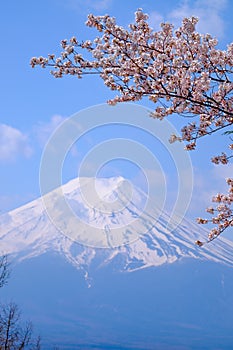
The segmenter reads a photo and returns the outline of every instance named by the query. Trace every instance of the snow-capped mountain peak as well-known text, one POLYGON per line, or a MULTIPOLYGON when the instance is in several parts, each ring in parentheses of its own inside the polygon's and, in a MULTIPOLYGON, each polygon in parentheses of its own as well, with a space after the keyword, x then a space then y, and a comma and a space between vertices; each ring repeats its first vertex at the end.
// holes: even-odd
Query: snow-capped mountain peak
POLYGON ((74 265, 82 269, 94 264, 106 264, 118 260, 118 269, 128 271, 175 262, 182 258, 190 258, 211 260, 216 262, 233 265, 233 243, 224 239, 218 240, 213 244, 200 248, 195 245, 196 240, 207 236, 198 225, 185 220, 171 232, 167 225, 170 219, 168 214, 163 212, 159 216, 157 209, 153 209, 153 204, 148 206, 147 195, 142 191, 132 186, 128 181, 120 177, 105 179, 76 178, 52 192, 46 195, 47 199, 41 198, 35 200, 0 217, 1 241, 2 252, 13 255, 18 259, 24 259, 40 255, 50 251, 55 251, 63 255, 74 265), (64 199, 65 197, 66 207, 70 208, 70 212, 63 211, 64 199), (71 230, 73 222, 75 229, 75 233, 71 230), (73 216, 78 217, 75 222, 73 216))

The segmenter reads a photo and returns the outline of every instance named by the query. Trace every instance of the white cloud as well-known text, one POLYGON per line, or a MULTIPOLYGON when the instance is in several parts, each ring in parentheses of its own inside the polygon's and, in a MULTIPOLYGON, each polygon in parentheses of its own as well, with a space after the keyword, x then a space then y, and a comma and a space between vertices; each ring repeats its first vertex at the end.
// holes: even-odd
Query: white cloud
MULTIPOLYGON (((59 126, 66 120, 68 120, 67 118, 59 115, 55 115, 51 117, 51 119, 47 122, 40 122, 34 127, 33 132, 34 135, 40 146, 43 148, 45 147, 50 138, 59 126)), ((75 157, 79 156, 79 152, 78 152, 76 144, 73 144, 69 150, 69 151, 73 157, 75 157)), ((78 127, 77 123, 75 127, 78 127)), ((80 125, 80 131, 82 130, 80 125)))
POLYGON ((155 11, 154 11, 149 14, 149 21, 148 21, 150 26, 154 29, 156 30, 160 30, 161 29, 160 24, 164 22, 165 21, 163 16, 159 13, 155 11))
POLYGON ((232 178, 233 170, 233 164, 221 165, 221 164, 219 165, 215 165, 213 171, 213 175, 222 182, 224 183, 225 187, 227 187, 227 185, 225 185, 225 181, 223 181, 227 178, 232 178))
POLYGON ((110 0, 97 0, 99 1, 88 0, 90 1, 86 1, 88 5, 89 7, 90 5, 93 9, 98 10, 104 10, 108 8, 109 8, 109 5, 110 7, 112 1, 110 0))
POLYGON ((204 33, 209 33, 214 36, 220 37, 224 37, 224 31, 225 27, 223 18, 221 13, 225 8, 227 4, 227 0, 197 0, 193 1, 187 0, 183 0, 180 4, 176 9, 172 11, 167 15, 167 19, 173 23, 177 26, 175 27, 180 26, 181 22, 184 17, 189 17, 193 15, 199 17, 199 22, 197 28, 198 31, 204 33))
POLYGON ((92 9, 98 11, 102 11, 107 9, 111 6, 112 2, 112 0, 85 0, 87 1, 79 0, 70 0, 70 2, 69 2, 71 7, 76 10, 87 9, 85 8, 92 9))
POLYGON ((0 124, 0 161, 10 161, 14 160, 17 156, 22 155, 25 157, 30 157, 32 153, 32 149, 29 144, 28 137, 19 130, 5 124, 0 124))
POLYGON ((232 177, 233 169, 233 164, 225 165, 215 165, 211 166, 211 163, 209 169, 204 172, 203 170, 195 167, 194 172, 194 186, 192 198, 191 203, 189 209, 189 215, 193 217, 201 216, 202 217, 208 216, 205 211, 206 208, 213 205, 212 200, 213 196, 214 196, 218 193, 227 193, 228 187, 225 180, 228 177, 232 177))
POLYGON ((41 147, 44 147, 47 142, 52 134, 56 129, 66 118, 59 115, 53 115, 49 122, 39 122, 34 128, 34 133, 41 147))

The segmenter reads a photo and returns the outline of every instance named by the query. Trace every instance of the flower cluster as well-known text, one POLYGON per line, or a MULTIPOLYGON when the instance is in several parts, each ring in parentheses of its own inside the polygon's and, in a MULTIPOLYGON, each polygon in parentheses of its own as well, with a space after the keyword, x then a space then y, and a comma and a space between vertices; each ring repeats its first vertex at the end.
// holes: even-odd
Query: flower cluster
MULTIPOLYGON (((226 181, 229 187, 227 194, 218 194, 212 198, 213 203, 217 203, 215 208, 210 207, 205 210, 212 215, 212 219, 206 219, 198 218, 197 221, 200 224, 206 224, 211 223, 217 225, 210 230, 207 243, 211 241, 220 235, 225 229, 229 227, 233 227, 233 211, 231 208, 233 201, 233 179, 229 177, 226 181)), ((204 242, 197 241, 196 244, 200 246, 204 244, 204 242)))
POLYGON ((53 67, 52 74, 58 78, 68 74, 80 77, 86 74, 99 74, 109 88, 120 93, 108 103, 112 104, 128 101, 136 101, 146 97, 157 104, 152 117, 162 119, 167 116, 176 113, 189 116, 196 116, 197 121, 186 126, 181 130, 182 134, 181 139, 187 142, 187 149, 193 149, 197 139, 224 127, 230 126, 233 122, 233 85, 231 77, 233 72, 233 44, 229 45, 226 51, 216 49, 217 41, 208 34, 202 35, 194 31, 198 20, 194 17, 184 19, 181 27, 176 30, 168 23, 162 23, 159 31, 153 31, 148 24, 148 16, 139 9, 135 14, 135 23, 129 25, 129 30, 117 25, 115 19, 107 15, 103 16, 89 15, 86 25, 97 29, 101 35, 92 40, 80 42, 74 37, 69 40, 62 40, 61 45, 63 50, 59 58, 49 54, 48 58, 34 57, 30 60, 32 67, 39 65, 43 68, 47 66, 53 67), (87 52, 86 58, 79 51, 87 52))
POLYGON ((211 159, 212 162, 216 164, 224 164, 224 165, 228 163, 228 159, 227 155, 223 152, 222 153, 220 156, 216 156, 212 158, 211 159))
MULTIPOLYGON (((187 150, 194 150, 198 139, 204 136, 212 134, 224 128, 231 127, 233 123, 233 84, 232 80, 233 68, 233 43, 229 44, 226 50, 221 50, 217 48, 218 41, 209 34, 200 34, 195 29, 198 19, 194 17, 184 19, 180 28, 175 30, 171 23, 162 23, 160 31, 155 31, 148 25, 148 16, 140 9, 135 12, 135 21, 126 28, 117 25, 115 18, 108 16, 99 16, 89 15, 86 25, 94 28, 100 33, 94 40, 78 41, 75 36, 68 40, 61 40, 62 52, 59 58, 52 54, 47 57, 32 57, 31 66, 51 67, 53 76, 59 79, 65 75, 73 75, 80 78, 86 74, 98 74, 103 80, 106 86, 118 94, 109 103, 113 105, 119 102, 138 101, 145 97, 155 103, 155 109, 151 117, 161 119, 176 114, 193 118, 193 122, 183 127, 180 136, 172 135, 170 141, 185 141, 187 150)), ((230 157, 224 153, 211 159, 216 164, 227 164, 230 157)), ((218 235, 218 231, 211 233, 210 239, 218 235)), ((233 145, 229 145, 232 151, 233 145)))

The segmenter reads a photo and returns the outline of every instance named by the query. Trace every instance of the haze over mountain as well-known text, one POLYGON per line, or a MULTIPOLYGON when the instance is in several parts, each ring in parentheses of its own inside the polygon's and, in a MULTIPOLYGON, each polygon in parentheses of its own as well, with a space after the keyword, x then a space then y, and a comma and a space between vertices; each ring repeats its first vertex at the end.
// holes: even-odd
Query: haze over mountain
POLYGON ((49 349, 52 343, 64 349, 228 349, 233 343, 232 327, 233 321, 232 275, 233 257, 233 243, 222 238, 209 245, 199 248, 193 243, 198 239, 204 239, 206 234, 199 225, 184 220, 171 232, 169 223, 170 217, 167 213, 158 211, 152 202, 148 203, 146 194, 138 188, 132 186, 122 177, 105 179, 77 178, 48 194, 44 201, 40 198, 19 208, 1 216, 1 250, 14 258, 15 263, 12 280, 4 293, 22 304, 26 316, 30 317, 44 336, 45 347, 49 349), (74 216, 78 216, 78 221, 74 221, 74 216))

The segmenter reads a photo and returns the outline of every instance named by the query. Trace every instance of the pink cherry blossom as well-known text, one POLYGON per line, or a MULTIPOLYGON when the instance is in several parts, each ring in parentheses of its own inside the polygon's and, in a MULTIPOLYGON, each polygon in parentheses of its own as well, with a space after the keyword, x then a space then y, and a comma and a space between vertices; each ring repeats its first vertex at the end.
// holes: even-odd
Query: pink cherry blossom
MULTIPOLYGON (((177 114, 191 118, 191 122, 184 126, 181 130, 181 135, 171 135, 170 142, 185 141, 187 150, 194 150, 199 139, 231 127, 233 122, 233 43, 229 44, 225 50, 217 49, 218 41, 209 34, 201 34, 196 31, 197 17, 184 18, 181 27, 176 29, 169 23, 162 23, 160 31, 155 31, 148 25, 148 16, 140 9, 135 12, 135 22, 130 24, 127 29, 117 25, 115 18, 108 16, 99 16, 89 15, 86 24, 89 27, 95 28, 100 34, 93 40, 80 41, 74 36, 69 40, 65 39, 61 41, 62 53, 57 59, 53 53, 46 58, 42 57, 32 57, 31 66, 51 67, 51 74, 57 78, 61 78, 65 75, 73 75, 80 78, 87 74, 98 74, 103 80, 107 87, 116 92, 116 96, 108 102, 112 105, 122 102, 137 101, 146 98, 155 103, 155 108, 151 118, 163 119, 170 115, 177 119, 177 114)), ((221 234, 226 228, 233 225, 233 214, 230 208, 233 202, 233 187, 232 180, 227 179, 229 190, 227 194, 218 194, 213 198, 213 202, 221 204, 214 208, 208 208, 207 212, 214 217, 210 219, 197 218, 200 224, 211 224, 217 225, 210 230, 207 242, 211 241, 221 234)), ((233 155, 222 152, 221 154, 213 157, 211 161, 216 164, 228 164, 233 155)), ((231 141, 227 149, 233 151, 233 145, 231 141)), ((197 241, 198 246, 202 246, 204 242, 197 241)))

